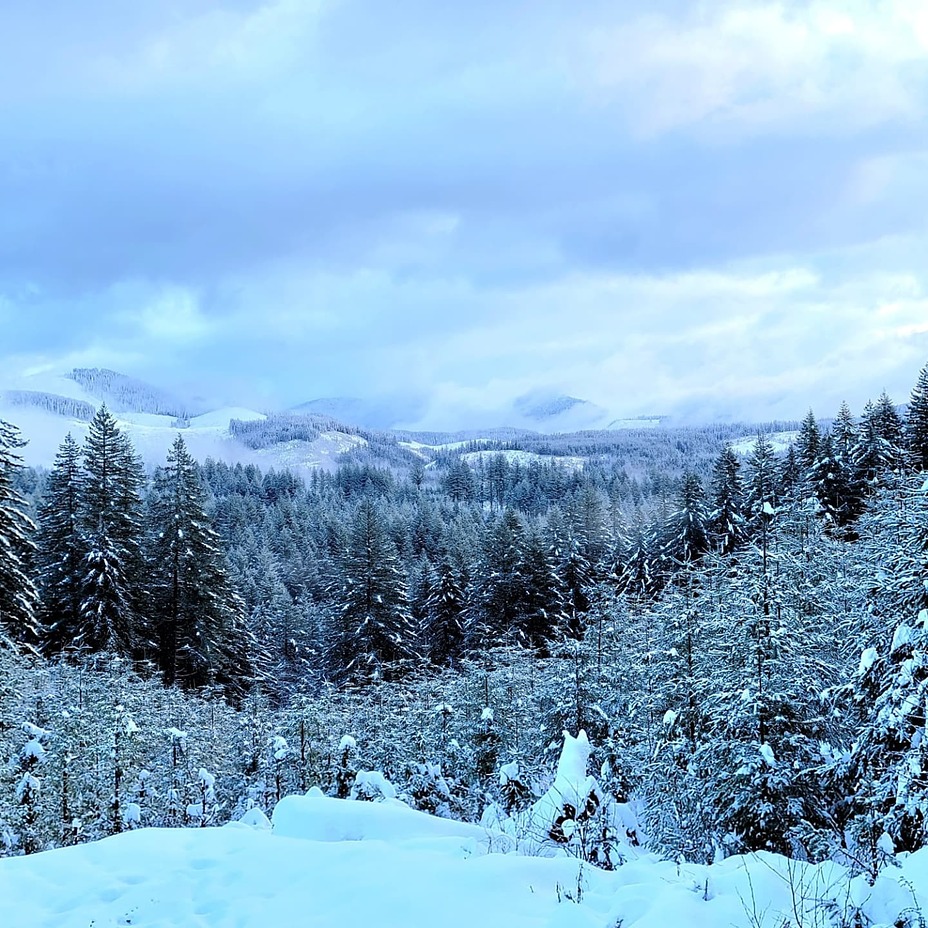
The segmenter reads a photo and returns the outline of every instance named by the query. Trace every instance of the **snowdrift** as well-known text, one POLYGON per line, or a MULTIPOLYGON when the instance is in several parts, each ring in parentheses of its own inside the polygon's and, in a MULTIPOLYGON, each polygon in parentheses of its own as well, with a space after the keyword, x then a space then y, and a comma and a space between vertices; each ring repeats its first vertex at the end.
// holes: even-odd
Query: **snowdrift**
POLYGON ((141 829, 87 845, 0 861, 1 924, 15 928, 102 928, 106 926, 143 926, 147 928, 293 928, 311 926, 402 928, 593 928, 784 928, 788 926, 916 926, 928 906, 928 850, 899 859, 899 866, 886 869, 873 887, 834 864, 808 866, 767 854, 731 858, 711 866, 680 865, 643 854, 608 874, 567 856, 543 859, 499 851, 496 835, 477 826, 430 817, 396 801, 364 802, 312 795, 283 799, 270 822, 257 811, 224 828, 141 829))

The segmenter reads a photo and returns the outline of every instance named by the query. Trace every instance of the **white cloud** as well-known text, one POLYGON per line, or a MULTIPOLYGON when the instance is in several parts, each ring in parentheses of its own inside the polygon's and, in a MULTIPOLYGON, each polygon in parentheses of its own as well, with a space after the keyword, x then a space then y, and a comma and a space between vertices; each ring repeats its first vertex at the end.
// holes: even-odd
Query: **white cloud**
POLYGON ((238 10, 219 7, 170 21, 160 30, 144 36, 135 47, 96 58, 92 70, 103 85, 130 91, 145 91, 174 86, 191 86, 206 80, 229 81, 277 76, 295 62, 312 56, 316 27, 331 3, 327 0, 270 0, 250 9, 238 10))
POLYGON ((923 90, 928 62, 928 8, 922 0, 815 0, 808 3, 693 4, 693 12, 684 20, 648 15, 596 31, 587 38, 586 57, 575 69, 581 81, 607 99, 617 100, 626 108, 639 132, 652 135, 681 126, 708 124, 723 128, 778 129, 810 118, 830 125, 855 128, 897 117, 921 117, 926 99, 923 90))
POLYGON ((212 330, 211 322, 202 314, 196 295, 188 289, 180 287, 165 287, 146 300, 143 308, 130 310, 122 315, 129 321, 137 326, 140 334, 145 337, 186 345, 206 337, 212 330))

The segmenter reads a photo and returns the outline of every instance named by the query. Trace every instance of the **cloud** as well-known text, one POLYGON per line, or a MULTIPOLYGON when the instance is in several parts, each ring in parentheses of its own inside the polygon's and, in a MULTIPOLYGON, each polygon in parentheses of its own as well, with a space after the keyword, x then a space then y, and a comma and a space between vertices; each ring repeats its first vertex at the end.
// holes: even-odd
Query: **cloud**
POLYGON ((90 7, 62 7, 56 31, 43 29, 27 5, 10 12, 0 41, 0 198, 0 314, 4 329, 3 356, 53 362, 95 354, 139 377, 188 383, 260 404, 299 402, 318 395, 413 392, 433 398, 432 418, 503 403, 535 386, 551 385, 628 414, 675 409, 701 415, 798 414, 815 398, 902 388, 926 348, 922 328, 928 224, 927 15, 920 0, 689 3, 594 0, 568 8, 558 0, 521 4, 351 0, 177 0, 170 5, 89 0, 90 7))
POLYGON ((924 117, 926 79, 928 75, 928 8, 919 0, 840 1, 806 2, 693 5, 686 17, 646 15, 597 31, 587 38, 592 54, 585 65, 577 65, 583 80, 627 109, 638 130, 648 135, 707 123, 721 130, 737 128, 741 131, 795 131, 797 124, 820 133, 824 127, 857 128, 898 118, 916 120, 924 117))

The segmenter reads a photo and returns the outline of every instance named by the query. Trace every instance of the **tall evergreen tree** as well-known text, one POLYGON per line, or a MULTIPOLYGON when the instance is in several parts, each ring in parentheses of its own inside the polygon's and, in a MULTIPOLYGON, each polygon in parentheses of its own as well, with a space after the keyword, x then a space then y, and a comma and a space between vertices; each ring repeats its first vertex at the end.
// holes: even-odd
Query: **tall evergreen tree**
POLYGON ((74 644, 94 651, 108 650, 123 656, 133 656, 148 650, 151 639, 137 616, 136 607, 142 598, 140 568, 142 563, 139 489, 144 479, 139 462, 127 438, 121 433, 114 418, 104 406, 96 414, 90 424, 84 448, 84 463, 80 491, 80 523, 87 544, 82 596, 82 628, 74 644))
POLYGON ((26 513, 26 501, 16 488, 14 478, 23 465, 18 450, 26 443, 21 439, 18 428, 0 419, 0 638, 7 643, 19 647, 32 647, 36 641, 36 627, 35 616, 37 593, 29 573, 29 562, 35 550, 32 534, 35 527, 26 513))
POLYGON ((376 502, 369 497, 364 497, 355 511, 348 550, 344 563, 344 583, 341 590, 341 603, 335 640, 330 653, 330 666, 335 676, 346 676, 359 682, 397 678, 416 656, 415 634, 409 607, 406 583, 384 515, 376 502))
POLYGON ((464 642, 464 623, 465 595, 457 571, 449 558, 444 558, 438 565, 425 606, 425 616, 422 639, 430 660, 437 665, 453 664, 461 655, 464 642))
POLYGON ((665 570, 672 572, 674 568, 689 565, 699 560, 710 548, 709 527, 709 515, 701 482, 695 474, 686 474, 683 478, 675 509, 661 528, 660 557, 665 570))
POLYGON ((151 602, 150 609, 158 639, 158 661, 167 685, 178 683, 189 688, 216 682, 232 692, 241 688, 248 670, 242 601, 233 588, 220 542, 206 515, 206 496, 197 465, 189 453, 180 434, 167 455, 166 465, 157 472, 149 504, 150 542, 148 564, 151 602))
POLYGON ((745 516, 743 510, 743 490, 740 475, 740 462, 730 447, 725 447, 715 462, 713 473, 714 494, 712 508, 709 519, 709 531, 715 548, 724 554, 729 554, 741 547, 745 542, 747 533, 745 516))
POLYGON ((69 433, 58 450, 39 510, 39 527, 37 561, 42 621, 42 647, 47 654, 56 654, 72 646, 81 636, 82 573, 87 553, 80 523, 81 448, 69 433))
POLYGON ((759 434, 748 460, 747 477, 745 487, 745 511, 751 533, 755 536, 764 527, 770 511, 774 509, 777 500, 778 482, 778 470, 776 457, 772 446, 764 434, 759 434))
POLYGON ((821 434, 813 411, 810 409, 802 423, 795 443, 797 456, 802 472, 803 479, 805 479, 818 458, 821 438, 821 434))
POLYGON ((905 425, 905 435, 908 448, 918 468, 923 471, 928 470, 928 363, 921 370, 911 395, 905 425))

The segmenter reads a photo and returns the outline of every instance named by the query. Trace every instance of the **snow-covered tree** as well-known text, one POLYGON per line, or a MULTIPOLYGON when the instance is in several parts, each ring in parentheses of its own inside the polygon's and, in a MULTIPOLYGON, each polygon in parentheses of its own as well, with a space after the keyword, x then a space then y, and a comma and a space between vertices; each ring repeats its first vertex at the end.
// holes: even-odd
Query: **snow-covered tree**
POLYGON ((26 501, 16 488, 14 478, 23 465, 18 450, 25 444, 15 426, 0 419, 0 642, 17 647, 32 647, 36 640, 36 609, 37 593, 31 577, 30 564, 35 548, 32 538, 35 527, 26 513, 26 501))
POLYGON ((905 424, 905 436, 908 448, 918 469, 928 472, 928 363, 920 372, 910 399, 905 424))
POLYGON ((148 507, 149 532, 148 571, 151 601, 149 611, 158 635, 158 661, 167 685, 178 683, 186 687, 199 687, 215 682, 230 690, 240 690, 249 673, 242 601, 232 586, 223 552, 205 511, 206 499, 197 464, 188 452, 182 436, 178 435, 167 456, 166 465, 157 472, 148 507))
POLYGON ((42 620, 42 646, 45 653, 56 654, 72 647, 82 632, 82 573, 87 553, 80 523, 81 449, 69 433, 58 450, 39 510, 39 525, 37 561, 42 620))
POLYGON ((405 579, 382 511, 374 500, 365 497, 355 511, 348 551, 343 564, 345 581, 340 594, 341 601, 334 641, 330 653, 330 667, 335 677, 346 676, 356 680, 390 679, 402 675, 405 666, 416 657, 415 632, 409 607, 405 579))

